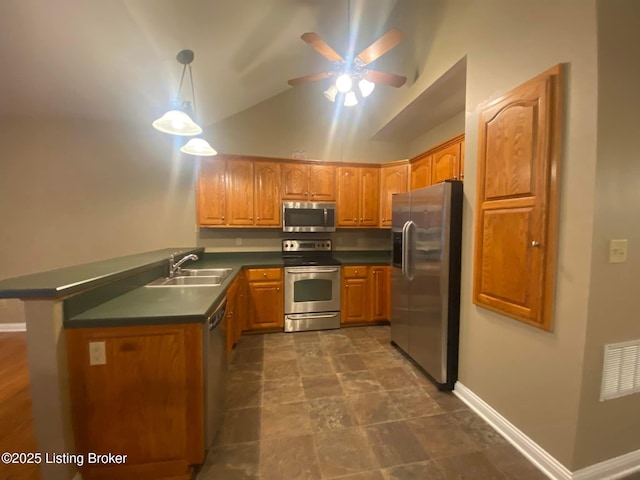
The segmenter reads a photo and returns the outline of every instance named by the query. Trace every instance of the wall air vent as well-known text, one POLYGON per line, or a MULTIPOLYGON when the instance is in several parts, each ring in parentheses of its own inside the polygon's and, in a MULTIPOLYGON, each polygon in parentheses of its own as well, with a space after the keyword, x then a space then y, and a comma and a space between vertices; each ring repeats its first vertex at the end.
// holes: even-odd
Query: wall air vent
POLYGON ((600 401, 616 398, 638 392, 640 392, 640 340, 635 341, 605 345, 604 351, 603 377, 600 397, 600 401))

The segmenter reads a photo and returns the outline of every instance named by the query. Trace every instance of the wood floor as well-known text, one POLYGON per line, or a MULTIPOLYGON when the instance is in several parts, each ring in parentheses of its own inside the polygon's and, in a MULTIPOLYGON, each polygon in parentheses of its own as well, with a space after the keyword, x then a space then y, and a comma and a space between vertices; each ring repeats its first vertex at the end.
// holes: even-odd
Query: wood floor
MULTIPOLYGON (((32 416, 31 403, 31 394, 29 388, 29 377, 27 361, 26 332, 0 334, 0 453, 7 452, 37 452, 32 416)), ((36 480, 40 478, 38 465, 5 465, 0 462, 0 480, 36 480)))

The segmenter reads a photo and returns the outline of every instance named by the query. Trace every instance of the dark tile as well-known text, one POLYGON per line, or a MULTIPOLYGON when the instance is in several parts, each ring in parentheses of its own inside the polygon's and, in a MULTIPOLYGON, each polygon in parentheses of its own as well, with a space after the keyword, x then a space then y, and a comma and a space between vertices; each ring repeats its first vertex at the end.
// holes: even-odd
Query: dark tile
POLYGON ((279 480, 288 479, 311 480, 320 479, 320 471, 314 446, 312 435, 290 437, 269 439, 261 443, 260 450, 260 480, 279 480))
POLYGON ((451 418, 462 427, 464 431, 472 436, 481 446, 488 447, 507 443, 507 440, 505 439, 486 422, 474 412, 470 410, 463 410, 451 413, 451 418))
POLYGON ((264 381, 262 401, 264 405, 269 405, 291 403, 300 402, 305 400, 304 392, 300 378, 296 377, 297 378, 268 381, 264 381))
POLYGON ((264 334, 253 334, 247 335, 245 334, 240 337, 235 347, 235 350, 243 350, 249 348, 262 348, 264 345, 264 334))
POLYGON ((298 363, 299 371, 302 376, 310 376, 334 374, 335 372, 334 368, 329 357, 298 357, 298 363))
POLYGON ((261 433, 261 438, 292 436, 312 433, 311 424, 305 402, 277 405, 265 405, 262 410, 261 433))
POLYGON ((300 375, 296 360, 281 360, 267 363, 264 368, 264 376, 265 380, 275 380, 289 378, 299 377, 300 375))
POLYGON ((382 350, 377 352, 371 352, 361 353, 360 357, 366 366, 370 369, 387 368, 393 366, 399 366, 399 362, 398 359, 394 358, 392 354, 386 351, 382 350))
POLYGON ((407 421, 414 434, 418 439, 430 458, 455 455, 478 450, 481 448, 473 438, 462 430, 463 429, 446 415, 436 415, 425 417, 415 418, 407 421))
POLYGON ((295 346, 295 351, 299 357, 321 357, 327 354, 325 350, 322 347, 320 342, 315 343, 305 343, 299 344, 295 346))
POLYGON ((249 348, 245 349, 239 350, 234 350, 232 356, 231 360, 231 364, 259 363, 262 364, 263 360, 263 348, 249 348))
POLYGON ((346 397, 353 412, 360 425, 365 425, 390 421, 395 420, 399 420, 401 416, 392 403, 387 393, 381 391, 358 395, 353 395, 346 397))
POLYGON ((429 392, 429 394, 438 404, 444 411, 449 412, 454 412, 464 410, 469 410, 469 408, 457 397, 452 392, 444 391, 437 391, 435 392, 429 392))
MULTIPOLYGON (((516 449, 511 444, 505 444, 490 447, 483 452, 489 461, 509 479, 518 480, 547 480, 547 477, 540 471, 516 449)), ((636 480, 640 479, 640 474, 637 479, 625 478, 620 480, 636 480)))
POLYGON ((344 397, 326 397, 308 401, 308 412, 314 432, 319 432, 349 428, 358 424, 349 405, 344 397))
POLYGON ((294 345, 300 345, 308 343, 316 343, 320 342, 320 337, 317 331, 309 331, 307 332, 298 332, 292 333, 294 345))
POLYGON ((223 478, 227 480, 259 479, 259 471, 258 467, 260 454, 259 445, 256 441, 255 443, 247 443, 217 447, 211 449, 198 475, 198 480, 217 480, 223 478))
MULTIPOLYGON (((387 480, 448 480, 438 468, 434 461, 425 461, 423 462, 397 466, 384 470, 384 475, 387 480)), ((479 480, 483 479, 475 479, 479 480)))
POLYGON ((395 390, 387 392, 392 403, 404 419, 418 417, 436 415, 445 413, 434 400, 419 387, 409 388, 410 389, 395 390))
POLYGON ((507 478, 480 452, 472 452, 458 455, 439 458, 435 460, 438 467, 445 475, 447 478, 463 480, 475 480, 479 479, 488 480, 504 480, 507 478))
POLYGON ((362 371, 356 371, 340 373, 339 372, 338 377, 346 394, 348 395, 365 393, 382 390, 382 388, 372 373, 367 370, 362 371))
POLYGON ((226 409, 232 409, 261 406, 262 390, 262 382, 239 382, 237 383, 228 383, 226 391, 226 409))
POLYGON ((348 354, 344 355, 335 355, 330 358, 334 366, 335 370, 339 373, 350 371, 366 370, 368 368, 364 363, 361 358, 358 354, 348 354))
POLYGON ((264 343, 265 348, 285 346, 289 346, 293 345, 293 333, 271 333, 269 334, 265 334, 264 343))
POLYGON ((293 345, 270 347, 265 348, 264 353, 264 363, 267 364, 280 361, 289 360, 293 360, 297 359, 297 355, 296 351, 293 347, 293 345))
POLYGON ((378 466, 368 444, 367 438, 362 429, 356 427, 347 429, 319 433, 315 435, 315 443, 321 470, 323 477, 334 477, 376 470, 378 466))
POLYGON ((399 367, 395 367, 376 369, 372 369, 371 371, 383 388, 387 390, 394 390, 413 387, 417 386, 415 378, 408 374, 404 368, 397 366, 399 367))
POLYGON ((248 363, 244 364, 238 364, 230 365, 227 375, 227 382, 230 383, 241 382, 258 381, 262 380, 263 374, 263 365, 260 363, 248 363))
POLYGON ((338 378, 336 374, 332 375, 313 376, 307 377, 302 377, 302 380, 306 398, 309 400, 322 397, 337 396, 345 395, 338 378))
POLYGON ((364 472, 352 475, 344 476, 339 477, 339 480, 385 480, 380 470, 364 472))
POLYGON ((217 446, 256 441, 260 439, 261 408, 250 408, 230 410, 225 413, 223 423, 216 439, 215 444, 217 446))
POLYGON ((352 343, 355 349, 360 353, 366 353, 371 352, 382 351, 384 348, 377 340, 371 337, 366 338, 352 339, 352 343))
POLYGON ((367 436, 374 455, 382 468, 403 464, 427 460, 429 457, 416 438, 412 431, 404 421, 390 422, 367 426, 365 430, 367 436))
POLYGON ((327 353, 327 355, 340 355, 352 353, 357 353, 351 341, 348 337, 321 337, 321 343, 322 347, 327 353))

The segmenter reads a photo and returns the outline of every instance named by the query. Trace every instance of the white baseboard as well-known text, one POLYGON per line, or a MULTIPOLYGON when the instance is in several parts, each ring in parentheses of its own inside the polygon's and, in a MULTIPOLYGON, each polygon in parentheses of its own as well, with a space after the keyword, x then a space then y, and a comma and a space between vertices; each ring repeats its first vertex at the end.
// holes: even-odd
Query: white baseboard
POLYGON ((540 471, 553 480, 615 480, 640 470, 640 450, 636 451, 572 472, 563 465, 551 455, 470 390, 459 382, 455 383, 454 393, 475 412, 486 421, 537 467, 540 471))
POLYGON ((0 333, 17 332, 25 332, 26 330, 26 322, 24 323, 0 323, 0 333))

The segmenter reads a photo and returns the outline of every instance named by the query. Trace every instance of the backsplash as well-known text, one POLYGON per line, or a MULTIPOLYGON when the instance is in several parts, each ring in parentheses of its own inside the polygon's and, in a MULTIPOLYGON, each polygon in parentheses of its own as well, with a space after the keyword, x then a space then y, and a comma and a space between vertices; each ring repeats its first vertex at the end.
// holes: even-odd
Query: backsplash
POLYGON ((332 239, 334 250, 390 250, 390 230, 374 229, 343 230, 332 233, 285 233, 279 230, 273 229, 211 229, 201 228, 197 236, 197 246, 204 247, 206 252, 255 251, 281 251, 281 241, 286 238, 311 239, 321 239, 328 238, 332 239))

